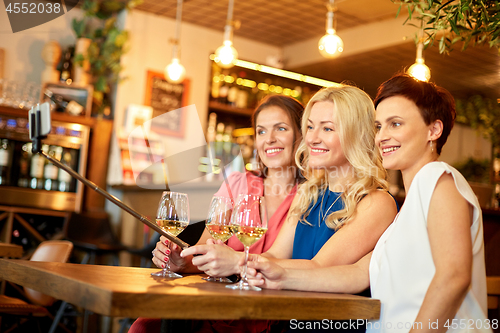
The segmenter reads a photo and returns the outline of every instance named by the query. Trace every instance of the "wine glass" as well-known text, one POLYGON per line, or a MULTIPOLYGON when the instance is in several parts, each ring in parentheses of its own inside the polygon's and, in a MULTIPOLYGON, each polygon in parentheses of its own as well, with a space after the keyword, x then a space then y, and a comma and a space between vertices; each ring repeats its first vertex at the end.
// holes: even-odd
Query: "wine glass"
POLYGON ((259 240, 264 235, 267 230, 267 211, 264 197, 256 195, 240 195, 238 198, 231 217, 231 223, 233 227, 233 232, 244 246, 244 253, 245 257, 244 266, 244 271, 239 282, 237 283, 225 286, 228 288, 240 290, 253 290, 258 291, 262 289, 249 284, 246 276, 247 274, 247 264, 250 246, 259 240))
MULTIPOLYGON (((233 203, 230 198, 218 196, 214 196, 211 202, 205 226, 213 238, 220 241, 225 242, 232 236, 232 232, 231 217, 233 209, 233 203)), ((224 277, 210 277, 202 279, 212 282, 233 282, 229 279, 224 277)))
MULTIPOLYGON (((159 227, 165 231, 175 236, 181 233, 189 224, 189 203, 187 194, 175 192, 164 191, 160 200, 156 217, 156 222, 159 227)), ((161 271, 150 274, 154 276, 176 278, 183 277, 180 274, 170 271, 170 264, 167 260, 166 267, 161 271)))

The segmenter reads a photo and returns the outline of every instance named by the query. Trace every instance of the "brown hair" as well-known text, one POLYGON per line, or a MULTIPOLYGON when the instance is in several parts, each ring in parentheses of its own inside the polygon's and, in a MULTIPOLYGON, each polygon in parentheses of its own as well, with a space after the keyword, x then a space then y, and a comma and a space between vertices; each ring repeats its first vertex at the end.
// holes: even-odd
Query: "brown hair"
POLYGON ((429 125, 438 119, 443 122, 443 130, 441 135, 436 141, 436 150, 439 155, 453 127, 456 115, 454 98, 447 90, 432 83, 417 80, 407 74, 399 73, 380 85, 374 103, 376 108, 380 102, 387 98, 395 96, 402 96, 415 103, 426 125, 429 125))
MULTIPOLYGON (((302 139, 302 135, 300 126, 302 117, 304 110, 304 106, 300 102, 293 98, 288 96, 282 95, 269 95, 263 98, 253 113, 251 119, 253 128, 256 133, 256 121, 259 114, 265 109, 272 106, 276 106, 285 111, 290 119, 293 130, 294 148, 296 149, 302 139)), ((259 174, 264 176, 267 174, 264 170, 260 170, 259 174)), ((260 157, 257 154, 256 158, 259 165, 261 165, 260 157)))

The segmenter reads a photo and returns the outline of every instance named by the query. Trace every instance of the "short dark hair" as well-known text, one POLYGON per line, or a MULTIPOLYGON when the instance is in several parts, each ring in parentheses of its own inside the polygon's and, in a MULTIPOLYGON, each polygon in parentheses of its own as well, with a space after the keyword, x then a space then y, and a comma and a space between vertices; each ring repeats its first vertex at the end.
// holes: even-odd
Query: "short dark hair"
POLYGON ((436 150, 439 155, 453 127, 456 116, 455 103, 454 99, 450 92, 443 88, 432 83, 417 80, 407 74, 399 73, 380 85, 374 103, 376 109, 380 102, 387 98, 395 96, 402 96, 415 103, 426 125, 429 125, 435 121, 440 119, 443 124, 443 130, 441 135, 436 141, 436 150))

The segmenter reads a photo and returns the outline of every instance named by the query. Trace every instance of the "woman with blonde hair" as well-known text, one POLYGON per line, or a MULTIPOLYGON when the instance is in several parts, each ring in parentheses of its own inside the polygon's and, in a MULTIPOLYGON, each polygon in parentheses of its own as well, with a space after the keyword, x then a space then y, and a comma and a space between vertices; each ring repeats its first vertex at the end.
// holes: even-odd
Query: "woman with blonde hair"
MULTIPOLYGON (((370 97, 360 89, 352 86, 340 85, 320 90, 308 103, 301 122, 302 140, 296 153, 295 160, 307 180, 300 185, 289 212, 288 216, 271 248, 261 255, 254 254, 264 260, 272 260, 284 267, 309 268, 354 263, 372 250, 378 239, 393 219, 397 210, 396 203, 387 191, 386 173, 382 166, 380 154, 375 148, 374 107, 370 97)), ((187 256, 202 252, 199 245, 182 251, 180 256, 187 256)), ((239 274, 239 267, 235 266, 230 273, 239 274)))

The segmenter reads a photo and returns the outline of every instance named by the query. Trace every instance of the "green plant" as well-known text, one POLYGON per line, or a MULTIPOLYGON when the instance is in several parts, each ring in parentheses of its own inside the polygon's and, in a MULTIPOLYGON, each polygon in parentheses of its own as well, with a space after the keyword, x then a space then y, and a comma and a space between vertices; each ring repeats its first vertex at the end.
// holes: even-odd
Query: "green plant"
POLYGON ((466 49, 469 44, 480 44, 487 43, 492 47, 496 47, 500 50, 500 1, 496 0, 445 0, 441 1, 437 0, 391 0, 392 2, 400 4, 398 15, 404 6, 408 9, 408 17, 405 23, 413 19, 420 21, 425 33, 425 39, 424 43, 426 46, 433 45, 437 38, 439 41, 439 49, 440 53, 447 53, 451 51, 454 44, 458 42, 462 42, 462 50, 466 49))
POLYGON ((456 109, 457 113, 456 122, 469 125, 483 135, 485 138, 490 139, 494 147, 500 147, 500 104, 495 100, 483 97, 479 95, 475 95, 465 100, 456 100, 456 109))
POLYGON ((129 10, 141 2, 141 0, 127 0, 123 1, 113 0, 105 0, 98 1, 85 0, 81 6, 85 16, 81 19, 73 19, 72 26, 77 38, 89 38, 91 42, 86 56, 79 54, 75 54, 74 63, 81 66, 86 59, 90 64, 90 73, 94 87, 93 100, 93 111, 101 115, 107 107, 110 107, 110 92, 114 84, 120 82, 123 78, 119 76, 123 68, 120 62, 122 55, 127 51, 126 47, 126 43, 128 39, 128 32, 119 28, 117 21, 117 15, 124 10, 129 10))
POLYGON ((461 163, 456 164, 455 167, 468 181, 472 182, 490 184, 490 173, 491 163, 489 159, 482 160, 478 160, 470 158, 465 161, 461 163))

